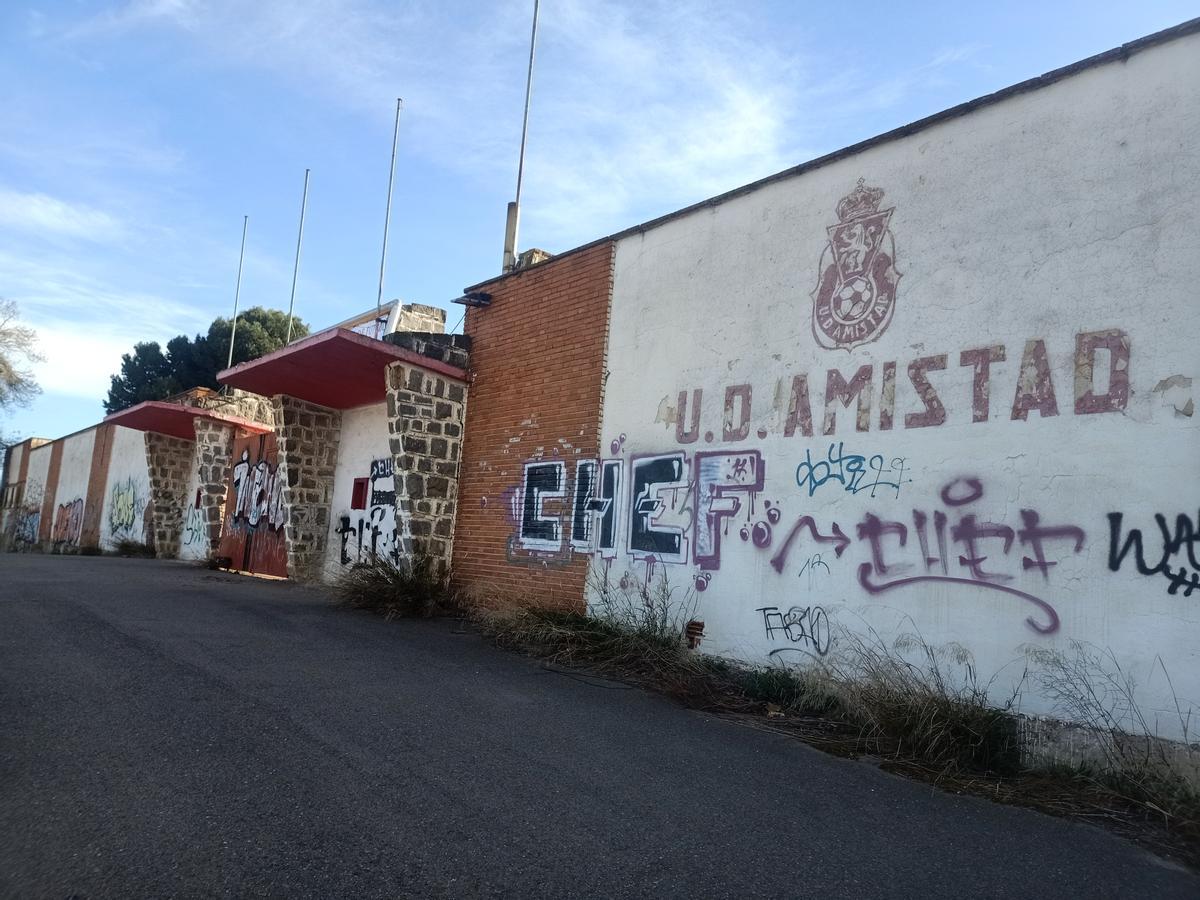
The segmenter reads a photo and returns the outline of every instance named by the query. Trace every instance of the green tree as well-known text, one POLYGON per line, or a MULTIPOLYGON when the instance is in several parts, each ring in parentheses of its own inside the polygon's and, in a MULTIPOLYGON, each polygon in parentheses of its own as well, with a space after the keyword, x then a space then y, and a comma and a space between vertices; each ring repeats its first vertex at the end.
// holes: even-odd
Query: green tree
MULTIPOLYGON (((110 390, 104 405, 107 412, 112 413, 147 400, 159 400, 193 387, 218 388, 216 374, 225 368, 228 360, 231 320, 220 316, 211 323, 207 334, 197 334, 193 339, 181 334, 167 342, 165 353, 156 341, 136 344, 133 353, 123 355, 120 373, 112 376, 110 390)), ((283 311, 252 307, 238 315, 233 357, 234 364, 257 358, 285 346, 288 317, 283 311)), ((294 319, 292 331, 292 340, 308 335, 309 329, 302 321, 294 319)))

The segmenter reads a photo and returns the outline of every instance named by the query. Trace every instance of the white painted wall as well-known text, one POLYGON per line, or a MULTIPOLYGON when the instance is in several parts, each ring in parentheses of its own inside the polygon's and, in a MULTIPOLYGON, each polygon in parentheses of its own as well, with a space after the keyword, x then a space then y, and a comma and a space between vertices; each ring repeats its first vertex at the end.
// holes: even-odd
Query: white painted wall
POLYGON ((54 502, 52 545, 57 549, 70 549, 78 547, 81 534, 84 507, 86 500, 96 434, 96 429, 92 428, 63 439, 63 449, 54 502))
POLYGON ((18 514, 14 497, 9 496, 8 487, 20 481, 20 464, 27 446, 23 443, 14 445, 7 450, 4 490, 0 490, 0 544, 5 543, 18 514))
POLYGON ((22 505, 16 512, 16 528, 14 536, 15 546, 37 544, 41 517, 41 514, 53 444, 45 444, 30 451, 22 505))
POLYGON ((101 550, 113 550, 121 540, 130 540, 142 543, 146 541, 146 509, 150 499, 150 491, 144 432, 119 426, 114 431, 112 451, 107 475, 101 521, 101 550))
MULTIPOLYGON (((1166 736, 1179 731, 1160 658, 1181 700, 1200 708, 1200 592, 1174 586, 1163 570, 1140 574, 1132 556, 1110 564, 1110 513, 1121 514, 1118 539, 1137 529, 1144 539, 1147 570, 1163 562, 1165 542, 1154 517, 1200 532, 1200 417, 1194 414, 1200 296, 1200 96, 1200 36, 1189 36, 1068 78, 623 239, 617 245, 602 442, 622 464, 618 540, 607 565, 610 579, 667 574, 672 584, 694 589, 707 652, 759 662, 811 660, 840 626, 861 634, 874 627, 886 641, 911 631, 940 646, 954 641, 968 649, 984 679, 998 672, 997 696, 1021 673, 1027 649, 1071 651, 1075 641, 1110 651, 1136 682, 1143 711, 1166 736), (824 349, 814 336, 812 295, 829 257, 836 205, 860 180, 882 191, 899 280, 891 319, 876 340, 850 349, 824 349), (1129 399, 1110 412, 1076 412, 1076 398, 1092 381, 1076 359, 1077 335, 1116 329, 1129 338, 1129 399), (630 542, 637 498, 630 492, 635 459, 656 454, 681 454, 677 490, 658 484, 640 496, 652 529, 680 528, 686 547, 671 564, 649 563, 630 542), (1024 352, 1031 340, 1044 341, 1058 414, 1012 418, 1024 352), (857 431, 854 410, 838 407, 832 435, 821 434, 827 372, 836 368, 849 380, 861 366, 871 366, 869 415, 857 431), (945 412, 944 425, 918 427, 924 406, 907 372, 910 362, 945 353, 945 369, 927 371, 945 412), (963 351, 1003 346, 1006 359, 992 363, 987 420, 973 422, 973 366, 960 364, 963 351), (794 377, 807 374, 815 433, 784 435, 794 377), (832 449, 868 469, 855 485, 809 477, 806 462, 826 460, 832 449), (703 391, 696 442, 677 441, 680 392, 703 391), (1033 512, 1041 525, 1079 529, 1044 538, 1045 573, 1019 534, 1033 512), (952 534, 971 515, 1014 538, 980 537, 969 565, 970 547, 952 534), (895 363, 894 426, 882 431, 883 369, 895 363), (873 516, 905 526, 905 547, 894 530, 884 533, 877 561, 867 536, 873 516), (747 435, 739 439, 741 388, 725 414, 726 390, 749 384, 751 403, 747 435), (711 478, 697 488, 697 453, 735 453, 711 465, 711 478), (807 515, 825 544, 803 525, 783 554, 788 535, 807 515), (935 523, 946 515, 946 552, 937 547, 935 523), (720 535, 719 558, 697 559, 714 550, 711 534, 720 535), (923 553, 918 534, 922 513, 929 547, 923 553), (834 527, 847 536, 839 558, 834 527)), ((1193 580, 1200 546, 1166 554, 1170 572, 1193 580)), ((1052 703, 1032 682, 1024 687, 1023 710, 1052 714, 1052 703)), ((1095 356, 1095 394, 1108 392, 1109 352, 1095 356)))
POLYGON ((192 469, 188 479, 188 486, 183 495, 183 528, 179 536, 179 559, 208 559, 208 524, 204 517, 204 512, 197 502, 197 493, 205 487, 200 478, 200 462, 197 456, 200 452, 201 446, 197 441, 192 448, 192 469))
POLYGON ((331 521, 324 572, 327 579, 333 579, 350 564, 370 561, 373 552, 379 556, 390 556, 395 549, 394 483, 385 404, 381 403, 343 411, 334 486, 331 521), (353 481, 357 478, 368 478, 366 508, 352 509, 353 481))
POLYGON ((7 465, 5 486, 14 483, 20 479, 20 465, 26 448, 26 444, 22 443, 14 445, 9 449, 7 457, 8 461, 7 465))

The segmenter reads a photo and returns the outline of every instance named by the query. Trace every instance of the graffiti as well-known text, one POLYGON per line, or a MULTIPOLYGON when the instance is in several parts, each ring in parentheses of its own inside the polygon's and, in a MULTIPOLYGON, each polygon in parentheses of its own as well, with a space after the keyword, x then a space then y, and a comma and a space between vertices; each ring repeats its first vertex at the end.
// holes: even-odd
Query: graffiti
POLYGON ((748 513, 753 514, 754 500, 764 487, 765 467, 759 451, 744 452, 705 452, 696 454, 696 510, 704 513, 696 516, 696 539, 695 562, 702 569, 717 569, 720 565, 722 533, 727 531, 728 520, 741 512, 744 505, 748 513))
MULTIPOLYGON (((984 496, 982 480, 964 477, 946 484, 939 493, 944 506, 961 513, 953 524, 947 510, 912 510, 912 529, 920 555, 920 563, 887 561, 885 547, 894 540, 899 549, 909 547, 910 526, 903 522, 884 520, 872 513, 865 514, 854 530, 858 543, 869 549, 870 560, 858 566, 858 583, 869 594, 874 595, 916 584, 951 584, 984 588, 1023 599, 1037 608, 1042 618, 1027 617, 1026 622, 1037 633, 1050 634, 1059 630, 1059 616, 1052 606, 1041 598, 1007 584, 1015 575, 983 568, 998 553, 1007 558, 1016 542, 1029 549, 1021 560, 1021 571, 1036 569, 1046 579, 1058 561, 1047 558, 1047 544, 1052 541, 1069 541, 1075 555, 1082 551, 1086 535, 1077 525, 1044 525, 1038 510, 1020 509, 1021 526, 1018 530, 1004 524, 979 521, 976 515, 963 509, 984 496), (910 574, 917 567, 924 566, 924 574, 910 574), (999 547, 985 545, 987 541, 999 541, 999 547), (953 560, 959 568, 950 569, 953 560)), ((804 530, 817 543, 833 544, 836 559, 855 543, 835 521, 826 535, 821 532, 812 516, 800 516, 770 561, 771 568, 782 575, 791 552, 804 530)))
POLYGON ((827 612, 820 606, 803 607, 794 605, 784 613, 776 605, 756 609, 762 616, 765 635, 769 641, 775 641, 781 636, 799 647, 784 647, 771 651, 772 657, 784 652, 807 648, 819 656, 827 655, 831 641, 831 632, 827 612))
POLYGON ((14 542, 17 547, 27 546, 36 546, 39 542, 39 537, 41 518, 40 507, 28 505, 17 511, 15 525, 14 542))
MULTIPOLYGON (((1015 531, 1009 525, 978 521, 974 513, 964 513, 949 529, 950 539, 962 546, 956 562, 967 574, 950 574, 950 555, 946 540, 949 517, 944 510, 935 510, 932 517, 937 550, 931 547, 927 528, 930 518, 923 510, 913 510, 913 524, 926 574, 902 575, 913 567, 909 564, 887 564, 884 559, 884 539, 893 535, 901 549, 906 545, 908 530, 904 523, 882 520, 868 513, 857 527, 858 538, 870 545, 871 561, 860 564, 858 578, 860 585, 871 595, 918 583, 953 584, 982 587, 1021 598, 1038 608, 1044 617, 1040 620, 1030 616, 1025 622, 1039 634, 1051 634, 1059 629, 1059 618, 1053 607, 1041 598, 1005 584, 1014 577, 1010 574, 986 570, 982 566, 998 552, 1007 557, 1016 539, 1023 546, 1029 546, 1033 555, 1021 557, 1022 570, 1038 569, 1045 579, 1057 561, 1048 561, 1045 555, 1045 543, 1050 540, 1070 540, 1075 554, 1081 552, 1085 538, 1084 530, 1074 525, 1042 526, 1039 512, 1031 509, 1020 509, 1023 528, 1015 531), (983 541, 1000 541, 1000 548, 984 551, 983 541)), ((985 493, 980 480, 968 478, 949 483, 941 490, 941 499, 947 507, 958 509, 981 499, 985 493)))
POLYGON ((572 514, 571 545, 574 550, 588 552, 594 549, 604 558, 615 557, 617 524, 617 506, 621 481, 622 466, 620 460, 582 460, 577 463, 572 514))
POLYGON ((77 498, 72 501, 58 506, 54 517, 52 531, 52 542, 59 548, 74 546, 78 545, 81 537, 83 518, 83 498, 77 498))
POLYGON ((867 458, 860 454, 845 454, 843 442, 830 443, 824 459, 813 460, 811 450, 805 450, 805 458, 796 468, 796 480, 799 487, 807 490, 810 497, 823 485, 831 481, 839 483, 845 492, 853 494, 869 489, 871 498, 875 498, 880 487, 893 490, 898 499, 901 485, 912 481, 904 478, 907 461, 905 457, 894 457, 888 465, 880 453, 867 458))
POLYGON ((525 549, 553 551, 560 549, 562 541, 562 524, 559 517, 547 513, 543 505, 548 501, 561 500, 565 495, 565 463, 561 461, 537 461, 526 464, 524 468, 520 538, 520 544, 525 549))
POLYGON ((1200 559, 1197 555, 1197 546, 1200 542, 1200 511, 1194 523, 1185 513, 1176 517, 1174 534, 1170 529, 1167 517, 1160 513, 1154 516, 1161 542, 1158 560, 1146 559, 1146 550, 1150 543, 1136 527, 1122 537, 1123 513, 1108 513, 1110 532, 1108 567, 1113 572, 1119 571, 1126 558, 1131 556, 1137 572, 1146 576, 1160 574, 1169 581, 1168 594, 1175 595, 1182 589, 1185 597, 1191 596, 1194 590, 1200 589, 1200 559))
POLYGON ((264 458, 253 464, 249 461, 249 449, 243 449, 240 459, 233 470, 234 506, 232 520, 234 525, 256 529, 261 523, 276 531, 282 529, 286 520, 286 508, 282 500, 283 482, 278 476, 278 467, 272 465, 264 458))
POLYGON ((797 577, 804 578, 806 572, 808 576, 807 583, 808 590, 812 590, 814 581, 814 577, 819 569, 824 571, 827 576, 831 572, 828 565, 822 558, 821 553, 816 553, 809 557, 801 567, 797 577))
POLYGON ((402 552, 396 529, 396 489, 393 457, 389 456, 371 461, 368 478, 356 480, 356 488, 351 511, 340 515, 335 533, 340 537, 340 561, 342 565, 373 561, 382 557, 398 563, 402 552))
MULTIPOLYGON (((237 462, 229 467, 226 484, 224 509, 219 538, 215 535, 209 536, 217 543, 214 556, 228 560, 233 570, 283 577, 288 575, 288 548, 285 527, 288 521, 287 507, 284 502, 287 469, 278 465, 278 449, 275 434, 269 433, 235 434, 230 457, 237 462)), ((297 502, 315 502, 319 499, 316 482, 297 479, 297 502)), ((216 532, 216 522, 208 525, 216 532)), ((324 515, 326 510, 322 509, 315 515, 324 515)))
POLYGON ((184 546, 207 546, 209 539, 207 521, 204 514, 204 510, 197 506, 190 504, 186 507, 182 535, 182 542, 184 546))
POLYGON ((794 525, 778 551, 769 562, 776 572, 782 573, 789 553, 793 543, 804 529, 808 529, 811 538, 818 543, 826 543, 834 545, 835 555, 838 559, 852 543, 851 539, 844 534, 837 522, 832 523, 830 535, 822 535, 817 527, 815 520, 810 516, 805 515, 799 518, 794 525))
MULTIPOLYGON (((958 355, 958 367, 971 369, 970 396, 954 397, 936 383, 950 365, 951 353, 924 355, 904 364, 908 379, 898 378, 898 362, 884 361, 877 366, 866 363, 851 371, 833 367, 825 370, 819 426, 823 435, 833 436, 839 431, 839 410, 853 414, 853 431, 863 434, 871 429, 873 399, 878 397, 877 430, 890 431, 896 427, 898 402, 915 409, 898 416, 904 429, 930 428, 959 422, 986 423, 992 422, 993 371, 997 364, 1019 358, 1019 365, 1006 367, 1013 384, 1012 404, 1000 413, 1010 421, 1028 421, 1031 412, 1044 419, 1061 415, 1047 344, 1044 339, 1029 339, 1020 353, 1009 353, 1003 345, 964 348, 958 355)), ((685 388, 677 393, 675 442, 684 446, 700 441, 734 443, 781 433, 783 437, 814 436, 812 389, 822 383, 820 373, 792 374, 789 387, 785 381, 756 387, 742 382, 719 389, 685 388), (754 402, 764 391, 771 403, 754 402)), ((1066 407, 1076 415, 1124 412, 1129 401, 1130 338, 1120 329, 1076 333, 1073 367, 1074 402, 1066 407), (1108 365, 1096 362, 1103 352, 1108 365)), ((842 432, 849 430, 848 415, 842 415, 842 432)))
POLYGON ((145 493, 131 477, 113 485, 110 496, 108 523, 110 532, 114 538, 137 538, 142 530, 142 520, 145 504, 145 493))
POLYGON ((813 292, 812 330, 818 344, 829 349, 850 349, 877 339, 887 327, 893 315, 897 283, 901 277, 894 267, 895 253, 894 241, 888 226, 895 207, 880 211, 879 206, 884 194, 883 189, 866 187, 863 179, 859 179, 854 191, 842 198, 835 207, 839 222, 827 228, 828 242, 821 255, 819 283, 813 292))
POLYGON ((691 487, 687 477, 688 469, 685 453, 675 453, 661 456, 635 457, 631 460, 631 498, 628 540, 628 552, 636 559, 664 562, 686 562, 689 553, 685 524, 667 524, 667 509, 681 516, 689 510, 680 508, 681 499, 685 504, 691 487))
MULTIPOLYGON (((1065 542, 1076 555, 1082 551, 1086 532, 1074 524, 1046 525, 1038 509, 1019 508, 1020 527, 982 520, 970 508, 985 495, 981 479, 963 477, 945 484, 939 494, 944 508, 911 510, 911 521, 891 521, 868 511, 848 535, 837 520, 821 526, 812 515, 798 515, 780 543, 774 537, 784 515, 778 502, 758 499, 764 488, 766 463, 758 451, 705 451, 690 460, 684 452, 631 458, 625 553, 647 564, 647 578, 656 564, 695 564, 694 589, 704 593, 721 565, 722 543, 733 521, 740 520, 739 538, 759 550, 772 550, 768 564, 781 575, 804 535, 815 544, 832 546, 834 558, 841 559, 850 547, 860 544, 869 556, 857 569, 858 585, 872 596, 919 584, 970 586, 1023 599, 1039 611, 1025 621, 1038 634, 1052 634, 1060 628, 1057 611, 1041 597, 1013 586, 1014 574, 995 567, 1011 557, 1015 545, 1024 548, 1019 571, 1037 570, 1045 581, 1059 561, 1047 555, 1056 542, 1065 542), (893 561, 896 548, 920 555, 916 561, 893 561)), ((574 484, 568 487, 566 462, 535 460, 525 464, 523 486, 509 495, 510 509, 517 530, 509 542, 509 560, 521 561, 516 549, 541 552, 525 559, 545 565, 566 565, 573 552, 599 552, 611 561, 616 540, 622 460, 583 460, 576 463, 574 484), (560 505, 557 511, 546 509, 550 499, 560 505)), ((906 460, 846 454, 840 441, 831 445, 824 459, 813 460, 810 452, 797 469, 796 482, 811 495, 832 480, 848 493, 876 496, 880 487, 899 496, 901 486, 908 483, 906 460)), ((809 590, 819 570, 829 575, 829 558, 809 552, 799 574, 808 577, 809 590)), ((1190 541, 1194 531, 1179 531, 1168 547, 1171 554, 1190 541)), ((1117 563, 1129 552, 1130 542, 1118 554, 1117 563)))

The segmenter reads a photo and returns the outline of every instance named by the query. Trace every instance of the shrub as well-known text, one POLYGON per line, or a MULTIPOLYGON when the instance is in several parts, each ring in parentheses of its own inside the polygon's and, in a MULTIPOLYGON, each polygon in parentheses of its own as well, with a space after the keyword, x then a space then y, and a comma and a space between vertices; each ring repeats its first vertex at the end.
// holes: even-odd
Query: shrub
POLYGON ((383 615, 389 619, 396 617, 430 616, 451 609, 454 604, 445 578, 438 578, 432 561, 422 557, 411 563, 380 557, 368 563, 356 564, 339 575, 333 587, 336 602, 349 608, 369 610, 383 615))
POLYGON ((118 542, 114 552, 118 555, 124 557, 130 557, 153 558, 156 554, 153 547, 145 543, 133 540, 126 539, 118 542))

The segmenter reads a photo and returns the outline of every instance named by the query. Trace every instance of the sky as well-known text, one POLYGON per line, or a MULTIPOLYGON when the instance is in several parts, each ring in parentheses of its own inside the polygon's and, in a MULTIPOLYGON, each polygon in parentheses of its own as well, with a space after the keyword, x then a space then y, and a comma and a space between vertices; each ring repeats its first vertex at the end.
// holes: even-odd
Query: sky
MULTIPOLYGON (((45 360, 35 368, 43 392, 29 408, 0 416, 0 434, 58 437, 99 422, 110 378, 134 343, 205 331, 214 317, 232 312, 243 216, 250 216, 240 305, 287 309, 305 168, 312 170, 295 311, 316 330, 375 304, 396 97, 404 98, 384 296, 443 307, 453 328, 463 310, 449 301, 500 270, 506 206, 514 193, 533 1, 163 0, 28 2, 1 0, 0 15, 0 296, 17 301, 24 321, 36 328, 45 360)), ((1191 18, 1196 5, 1179 2, 856 3, 542 0, 523 196, 520 246, 562 251, 1191 18)))

